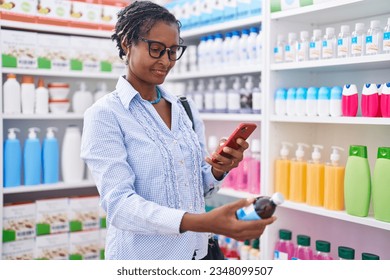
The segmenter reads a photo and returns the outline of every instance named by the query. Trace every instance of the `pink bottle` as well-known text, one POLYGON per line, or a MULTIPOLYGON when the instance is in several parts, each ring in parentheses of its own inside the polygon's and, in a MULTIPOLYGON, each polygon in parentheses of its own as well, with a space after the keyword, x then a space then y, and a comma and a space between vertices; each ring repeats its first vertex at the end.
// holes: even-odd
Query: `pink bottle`
POLYGON ((313 252, 310 246, 310 237, 305 235, 298 235, 297 237, 297 241, 298 245, 295 249, 292 259, 293 260, 313 260, 313 252))
POLYGON ((260 167, 261 151, 261 147, 260 140, 258 139, 253 139, 251 143, 251 152, 252 154, 248 169, 248 192, 254 194, 260 194, 260 167))
POLYGON ((342 115, 345 116, 354 117, 357 115, 359 98, 358 97, 358 93, 357 88, 355 84, 347 84, 343 86, 342 97, 342 115))
POLYGON ((291 240, 292 236, 292 232, 288 230, 283 229, 279 229, 279 239, 276 243, 275 245, 274 256, 274 260, 291 260, 293 256, 293 254, 295 250, 295 246, 293 242, 291 240))
POLYGON ((381 102, 382 90, 384 83, 383 85, 381 84, 377 84, 378 96, 378 108, 377 117, 382 117, 381 106, 381 102))
POLYGON ((387 83, 382 85, 381 96, 381 110, 382 116, 387 118, 390 117, 390 83, 387 83))
POLYGON ((248 190, 248 179, 249 165, 251 160, 251 156, 250 155, 246 155, 235 170, 236 170, 236 183, 235 187, 233 184, 233 189, 235 189, 239 191, 247 192, 248 190))
POLYGON ((376 85, 376 84, 366 84, 363 86, 361 103, 362 115, 364 117, 378 117, 379 99, 378 89, 376 85))
POLYGON ((329 253, 330 253, 331 244, 329 242, 321 240, 317 240, 316 243, 316 254, 314 255, 314 259, 317 260, 333 260, 329 253))

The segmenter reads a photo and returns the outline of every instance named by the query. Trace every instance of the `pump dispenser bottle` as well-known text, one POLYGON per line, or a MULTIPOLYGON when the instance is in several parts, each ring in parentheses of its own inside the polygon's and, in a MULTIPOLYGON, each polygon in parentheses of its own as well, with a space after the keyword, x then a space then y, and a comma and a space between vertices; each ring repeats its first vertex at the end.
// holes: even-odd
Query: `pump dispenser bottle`
POLYGON ((332 152, 330 156, 330 163, 325 164, 324 179, 324 206, 326 209, 339 211, 344 210, 344 181, 345 167, 340 165, 340 156, 339 151, 344 151, 344 149, 340 147, 336 146, 332 146, 332 152))
POLYGON ((36 127, 28 128, 29 133, 24 145, 24 185, 37 185, 41 183, 41 145, 36 133, 40 131, 40 129, 36 127))
POLYGON ((206 112, 210 113, 214 112, 215 104, 214 96, 215 88, 215 81, 212 77, 209 81, 207 88, 204 95, 204 112, 206 112))
POLYGON ((21 131, 17 128, 8 128, 8 137, 4 144, 4 187, 12 187, 21 185, 21 166, 22 162, 21 147, 20 140, 16 138, 16 133, 21 131))
POLYGON ((297 143, 298 147, 295 154, 296 157, 291 161, 290 180, 290 195, 289 193, 290 200, 297 202, 306 202, 306 198, 307 176, 307 163, 304 159, 304 147, 308 148, 309 146, 304 143, 297 143))
POLYGON ((59 182, 59 147, 58 142, 55 136, 54 132, 59 130, 55 127, 48 127, 46 137, 43 142, 42 148, 43 170, 43 184, 51 184, 59 182))
POLYGON ((324 149, 322 145, 313 145, 312 160, 307 163, 307 183, 306 202, 308 205, 315 206, 323 206, 324 198, 324 164, 320 161, 321 157, 320 149, 324 149))
POLYGON ((279 158, 275 160, 275 191, 278 192, 282 193, 283 195, 286 199, 290 199, 290 164, 291 162, 289 158, 288 160, 289 151, 288 146, 292 147, 293 145, 291 143, 287 142, 282 142, 282 148, 280 151, 280 156, 279 158))
POLYGON ((258 87, 253 88, 252 97, 252 112, 255 114, 260 114, 262 109, 262 95, 261 82, 261 78, 258 85, 258 87))
POLYGON ((376 161, 373 174, 372 187, 372 198, 374 214, 375 219, 386 222, 390 222, 390 213, 389 209, 390 193, 390 189, 389 185, 390 179, 390 147, 379 147, 376 161))
POLYGON ((233 76, 235 77, 230 78, 234 80, 232 88, 228 90, 228 103, 227 101, 228 107, 228 113, 239 113, 240 111, 240 87, 241 89, 240 78, 237 76, 233 76))
POLYGON ((243 78, 248 80, 245 83, 244 87, 240 91, 240 113, 242 113, 247 114, 252 113, 252 103, 253 93, 252 93, 254 86, 253 80, 253 76, 245 75, 244 74, 243 78))
POLYGON ((214 109, 215 113, 226 113, 227 111, 227 89, 226 78, 224 77, 220 77, 222 78, 216 78, 220 80, 220 83, 218 89, 215 91, 214 96, 215 103, 214 105, 214 109))

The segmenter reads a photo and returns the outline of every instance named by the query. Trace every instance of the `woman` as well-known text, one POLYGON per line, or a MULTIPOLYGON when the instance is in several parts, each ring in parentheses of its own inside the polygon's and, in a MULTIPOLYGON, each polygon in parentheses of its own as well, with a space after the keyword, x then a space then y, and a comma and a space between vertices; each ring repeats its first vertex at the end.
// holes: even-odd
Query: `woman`
POLYGON ((231 154, 231 159, 213 154, 219 162, 215 164, 207 154, 205 147, 204 126, 192 102, 190 102, 194 118, 195 132, 192 128, 192 123, 179 100, 159 86, 185 50, 185 46, 180 45, 180 24, 168 10, 151 2, 144 1, 132 3, 118 14, 118 20, 112 39, 116 41, 120 57, 125 59, 127 66, 127 75, 119 78, 116 88, 113 92, 101 99, 85 112, 81 155, 91 171, 96 183, 100 196, 101 205, 107 214, 106 259, 202 259, 207 255, 208 232, 225 235, 241 240, 259 238, 267 225, 272 223, 275 218, 258 221, 238 221, 235 216, 235 210, 250 204, 253 200, 240 200, 205 213, 205 197, 217 192, 222 180, 230 170, 238 166, 249 144, 241 138, 237 142, 241 147, 237 150, 227 149, 226 153, 231 154))

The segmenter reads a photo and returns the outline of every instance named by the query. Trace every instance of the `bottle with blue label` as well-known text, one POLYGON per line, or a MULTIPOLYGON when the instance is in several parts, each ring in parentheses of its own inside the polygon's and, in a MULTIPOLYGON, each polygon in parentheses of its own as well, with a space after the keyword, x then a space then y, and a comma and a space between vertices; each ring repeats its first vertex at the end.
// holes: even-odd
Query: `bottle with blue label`
POLYGON ((318 114, 317 108, 318 94, 318 88, 316 87, 310 87, 307 89, 306 106, 306 115, 311 117, 319 115, 318 114))
POLYGON ((20 132, 19 128, 8 128, 8 139, 5 141, 4 146, 4 187, 13 187, 21 185, 21 166, 22 160, 21 149, 21 145, 19 139, 17 139, 15 132, 20 132))
POLYGON ((387 24, 384 29, 383 38, 383 49, 382 47, 383 53, 390 53, 390 16, 387 20, 387 24))
POLYGON ((318 92, 318 100, 317 104, 318 104, 317 108, 318 112, 318 116, 323 117, 328 117, 330 114, 330 89, 327 87, 320 87, 319 91, 318 92))
POLYGON ((33 127, 28 129, 29 133, 24 145, 24 185, 37 185, 41 183, 41 145, 40 141, 37 137, 36 131, 37 132, 41 131, 38 127, 33 127))
POLYGON ((261 196, 257 198, 251 205, 240 209, 236 211, 236 215, 237 219, 242 220, 256 220, 265 219, 270 217, 275 213, 276 207, 284 202, 284 196, 280 193, 274 193, 271 197, 265 196, 261 196))
POLYGON ((383 32, 381 26, 380 27, 381 24, 379 20, 371 20, 370 23, 370 27, 367 32, 366 39, 365 55, 374 55, 379 54, 382 52, 383 36, 383 32))
POLYGON ((51 184, 59 182, 59 148, 58 141, 55 137, 54 132, 58 130, 56 127, 48 127, 46 137, 43 142, 42 149, 43 171, 43 184, 51 184))

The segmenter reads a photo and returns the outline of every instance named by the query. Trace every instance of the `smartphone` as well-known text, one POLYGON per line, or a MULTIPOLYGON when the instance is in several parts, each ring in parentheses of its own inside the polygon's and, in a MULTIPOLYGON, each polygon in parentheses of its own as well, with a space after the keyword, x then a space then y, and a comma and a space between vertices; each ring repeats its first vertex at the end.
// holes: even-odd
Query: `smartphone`
MULTIPOLYGON (((256 128, 258 126, 254 123, 240 123, 238 126, 224 143, 218 148, 217 153, 225 157, 230 158, 230 155, 223 152, 223 148, 227 146, 228 147, 230 147, 234 149, 238 149, 240 147, 239 146, 236 142, 238 138, 241 138, 245 140, 251 135, 256 128)), ((212 161, 216 163, 218 162, 217 160, 213 158, 212 161)))

